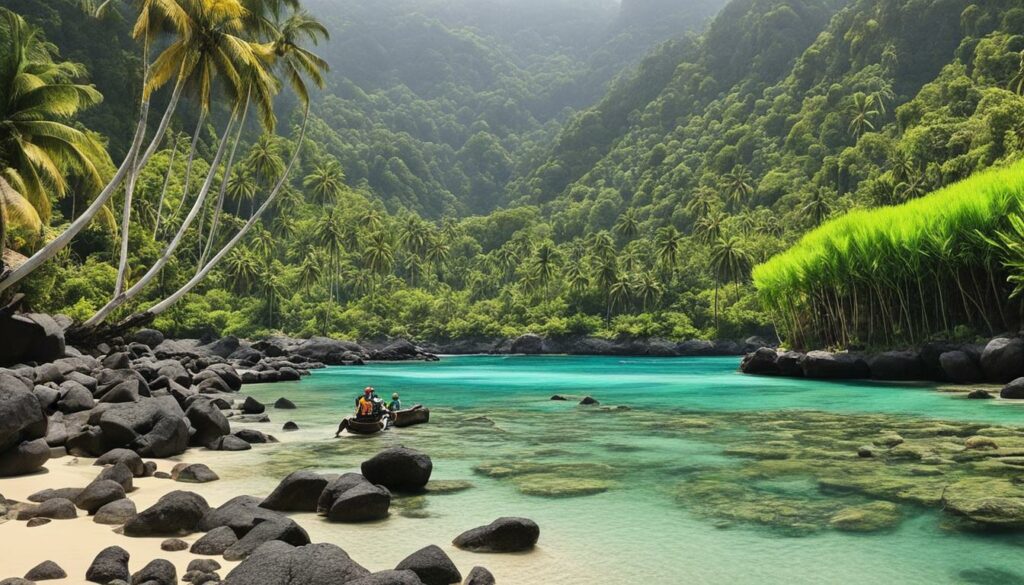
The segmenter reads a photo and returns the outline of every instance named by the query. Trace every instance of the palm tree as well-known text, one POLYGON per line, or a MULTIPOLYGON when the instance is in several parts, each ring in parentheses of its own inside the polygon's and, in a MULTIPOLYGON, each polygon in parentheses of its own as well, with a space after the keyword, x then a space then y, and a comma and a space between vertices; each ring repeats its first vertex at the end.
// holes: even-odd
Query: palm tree
POLYGON ((373 274, 381 278, 392 271, 395 262, 394 251, 387 234, 381 230, 370 234, 367 240, 367 244, 363 251, 363 261, 366 268, 373 274))
POLYGON ((615 232, 625 240, 629 241, 636 237, 639 231, 640 222, 635 208, 630 207, 623 213, 619 217, 614 227, 615 232))
POLYGON ((440 277, 444 270, 444 266, 447 262, 450 256, 450 248, 445 238, 435 234, 430 240, 426 251, 425 258, 429 264, 435 269, 440 277))
POLYGON ((602 231, 592 234, 590 237, 589 245, 593 254, 599 257, 614 257, 617 252, 614 241, 610 234, 606 231, 602 231))
POLYGON ((550 297, 550 284, 557 273, 560 256, 558 252, 551 243, 546 242, 538 248, 534 261, 533 271, 539 283, 545 290, 545 296, 550 297))
POLYGON ((229 287, 240 293, 247 293, 251 288, 252 284, 256 282, 259 276, 259 263, 257 258, 250 250, 243 248, 236 248, 225 258, 225 271, 229 279, 229 287))
POLYGON ((752 266, 752 260, 748 252, 743 248, 742 243, 738 237, 733 236, 726 238, 721 236, 712 247, 710 261, 715 278, 714 307, 714 314, 716 331, 720 330, 718 317, 719 313, 719 290, 723 282, 738 281, 746 276, 752 266))
POLYGON ((724 223, 727 218, 726 213, 716 210, 701 218, 695 225, 695 232, 700 240, 705 243, 709 243, 715 241, 721 237, 724 223))
POLYGON ((514 270, 518 265, 520 261, 520 256, 513 246, 507 243, 494 252, 497 265, 501 271, 503 276, 503 280, 507 280, 514 270))
POLYGON ((93 136, 66 123, 82 111, 101 102, 103 98, 93 86, 77 84, 74 80, 86 73, 81 65, 68 62, 56 62, 57 49, 42 39, 40 30, 30 25, 20 16, 0 7, 0 175, 13 190, 30 203, 44 225, 51 219, 51 200, 64 197, 69 191, 68 174, 78 175, 93 189, 100 191, 105 183, 105 168, 113 166, 103 147, 93 136))
POLYGON ((308 296, 312 286, 321 281, 323 275, 322 266, 321 255, 317 253, 306 255, 299 268, 298 278, 300 287, 308 296))
POLYGON ((669 225, 658 229, 655 235, 655 246, 658 262, 669 275, 673 275, 678 264, 682 241, 682 236, 674 226, 669 225))
POLYGON ((749 171, 744 166, 737 166, 729 173, 723 176, 729 200, 734 209, 740 206, 750 199, 755 190, 753 183, 753 179, 749 171))
POLYGON ((320 216, 314 224, 312 233, 313 241, 317 244, 318 248, 326 253, 328 261, 327 266, 330 276, 330 291, 332 298, 337 299, 338 289, 338 275, 340 271, 340 259, 344 249, 344 241, 346 236, 340 220, 339 213, 336 208, 331 208, 328 212, 320 216))
POLYGON ((608 320, 617 306, 622 307, 628 305, 632 291, 632 284, 626 275, 619 275, 609 289, 608 320))
POLYGON ((326 162, 316 165, 310 174, 303 179, 303 186, 309 190, 313 197, 312 202, 321 205, 334 205, 344 189, 345 176, 340 164, 336 160, 332 159, 326 162))
POLYGON ((612 298, 610 292, 613 285, 619 280, 617 260, 614 256, 597 256, 595 267, 595 281, 599 288, 604 294, 606 301, 606 322, 610 322, 612 309, 612 298))
POLYGON ((820 225, 831 212, 831 205, 829 201, 830 192, 826 188, 822 187, 815 190, 807 197, 806 202, 801 209, 802 214, 812 220, 814 226, 820 225))
MULTIPOLYGON (((264 133, 251 148, 243 166, 252 171, 255 183, 260 187, 266 182, 273 182, 280 178, 284 170, 284 162, 282 158, 280 145, 274 136, 268 133, 264 133)), ((240 216, 241 210, 241 200, 236 209, 236 215, 240 216)))
POLYGON ((267 305, 267 317, 268 325, 272 328, 274 324, 274 309, 280 302, 280 298, 285 295, 286 288, 281 277, 282 268, 276 261, 273 265, 268 264, 263 271, 260 278, 262 293, 267 305))
POLYGON ((685 210, 693 217, 699 219, 705 217, 713 211, 721 207, 721 202, 713 189, 702 187, 696 191, 686 203, 685 210))
MULTIPOLYGON (((239 210, 244 200, 250 202, 254 200, 257 194, 258 186, 248 170, 240 170, 236 169, 229 178, 226 185, 226 194, 238 202, 239 210)), ((240 215, 236 211, 236 216, 240 215)))
POLYGON ((1012 79, 1009 85, 1010 90, 1019 95, 1024 96, 1024 51, 1021 51, 1018 71, 1012 79))
POLYGON ((637 279, 635 288, 636 293, 642 304, 642 309, 645 313, 649 305, 657 302, 665 290, 659 279, 652 272, 645 272, 637 279))
POLYGON ((879 115, 879 111, 876 107, 876 99, 874 95, 867 95, 862 92, 858 92, 852 96, 853 100, 850 107, 850 112, 851 120, 849 124, 849 131, 856 142, 865 132, 875 130, 875 127, 871 119, 879 115))
POLYGON ((0 276, 6 272, 6 267, 3 260, 3 255, 7 241, 7 225, 13 225, 37 233, 41 232, 43 224, 36 210, 27 199, 13 189, 1 175, 0 177, 0 276))
MULTIPOLYGON (((269 34, 272 39, 272 51, 277 65, 292 89, 303 103, 309 103, 309 93, 304 78, 310 79, 319 89, 324 87, 323 73, 329 69, 328 63, 312 52, 304 48, 300 43, 304 40, 317 45, 321 38, 329 40, 329 33, 326 27, 305 11, 295 9, 284 21, 277 17, 280 11, 276 9, 274 22, 269 34)), ((297 8, 297 2, 293 2, 291 8, 297 8)))

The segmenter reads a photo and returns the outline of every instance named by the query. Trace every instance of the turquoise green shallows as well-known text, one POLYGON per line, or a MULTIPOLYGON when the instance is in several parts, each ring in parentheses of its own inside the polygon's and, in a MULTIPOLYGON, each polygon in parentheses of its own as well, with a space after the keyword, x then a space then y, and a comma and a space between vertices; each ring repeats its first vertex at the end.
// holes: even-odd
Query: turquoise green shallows
MULTIPOLYGON (((334 472, 355 470, 361 461, 387 445, 406 444, 433 456, 436 480, 470 481, 469 489, 396 499, 388 521, 360 526, 330 525, 308 514, 301 517, 314 539, 334 541, 373 571, 387 568, 426 543, 445 546, 465 574, 476 563, 492 568, 500 583, 619 584, 907 584, 1024 584, 1024 536, 963 531, 939 510, 900 500, 896 506, 864 494, 833 493, 819 489, 817 479, 836 470, 788 469, 781 474, 770 455, 759 461, 740 452, 763 448, 828 450, 836 465, 886 465, 876 458, 860 464, 855 445, 888 434, 932 427, 925 419, 942 419, 956 425, 1015 427, 1024 417, 1024 405, 969 400, 925 386, 822 382, 741 376, 735 358, 451 357, 436 363, 395 363, 320 370, 301 382, 248 386, 245 390, 267 404, 273 423, 249 426, 285 437, 285 443, 218 460, 228 479, 222 489, 268 493, 280 478, 299 467, 334 472), (375 437, 332 437, 339 418, 351 412, 355 395, 366 385, 374 385, 383 397, 398 390, 406 407, 420 402, 432 408, 431 424, 394 430, 375 437), (522 515, 536 520, 543 530, 539 550, 525 555, 472 555, 447 546, 459 532, 503 515, 522 515), (843 520, 874 531, 840 531, 829 520, 839 512, 843 520), (276 410, 268 406, 283 395, 297 404, 298 410, 276 410), (856 524, 861 509, 883 512, 863 525, 856 524), (287 419, 297 422, 302 430, 286 435, 278 430, 287 419), (601 406, 578 406, 579 399, 590 394, 601 406), (562 402, 548 400, 555 393, 570 399, 562 402), (816 429, 799 429, 804 420, 816 429)), ((913 473, 939 473, 953 466, 922 466, 913 473)))

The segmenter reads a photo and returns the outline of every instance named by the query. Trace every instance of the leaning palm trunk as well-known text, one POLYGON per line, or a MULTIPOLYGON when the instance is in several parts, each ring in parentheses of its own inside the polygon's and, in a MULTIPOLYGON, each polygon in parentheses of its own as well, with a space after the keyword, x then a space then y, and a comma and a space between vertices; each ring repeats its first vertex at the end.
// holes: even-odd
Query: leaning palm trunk
POLYGON ((167 170, 159 199, 158 210, 153 232, 153 239, 155 240, 160 229, 160 225, 162 218, 162 213, 166 195, 169 186, 169 182, 172 174, 174 161, 178 148, 178 140, 175 138, 169 158, 167 170))
POLYGON ((9 288, 24 278, 67 246, 74 237, 89 224, 105 205, 132 168, 142 144, 145 134, 149 105, 149 101, 143 101, 140 107, 140 113, 135 134, 130 148, 124 160, 111 180, 83 213, 69 225, 66 230, 39 250, 17 269, 5 274, 0 274, 0 292, 9 288))
POLYGON ((201 130, 205 121, 206 115, 205 111, 201 111, 191 142, 188 160, 187 161, 181 198, 175 211, 172 217, 177 218, 189 196, 189 192, 191 180, 191 176, 201 130))
POLYGON ((308 120, 309 111, 307 106, 304 116, 298 140, 291 158, 283 174, 265 201, 254 213, 234 237, 210 259, 208 263, 200 269, 192 279, 172 294, 143 312, 135 314, 124 320, 118 326, 119 330, 130 327, 135 324, 147 322, 165 311, 197 286, 236 245, 241 241, 260 219, 265 212, 274 202, 277 196, 284 186, 301 150, 308 120))
POLYGON ((202 209, 206 198, 210 190, 235 122, 237 113, 237 109, 231 116, 226 127, 204 183, 189 214, 182 223, 176 235, 165 249, 161 257, 138 282, 129 289, 121 293, 110 301, 83 324, 87 328, 103 322, 110 313, 141 292, 146 285, 158 274, 170 259, 181 242, 188 228, 202 209))
MULTIPOLYGON (((244 129, 250 102, 248 95, 243 109, 241 118, 222 177, 207 242, 201 253, 197 267, 197 272, 204 265, 213 245, 225 199, 228 181, 232 171, 239 142, 244 129)), ((200 234, 199 242, 203 240, 200 234)))

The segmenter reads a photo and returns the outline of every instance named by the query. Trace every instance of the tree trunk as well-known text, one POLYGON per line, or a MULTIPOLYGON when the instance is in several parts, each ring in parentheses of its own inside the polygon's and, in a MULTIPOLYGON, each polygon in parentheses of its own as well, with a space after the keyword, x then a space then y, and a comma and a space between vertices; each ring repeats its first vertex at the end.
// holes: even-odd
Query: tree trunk
POLYGON ((222 157, 236 119, 237 110, 230 117, 214 159, 211 163, 207 177, 188 216, 186 217, 175 236, 165 249, 162 256, 136 284, 110 301, 85 322, 84 326, 89 327, 97 325, 103 321, 111 312, 140 293, 143 289, 160 271, 173 255, 188 228, 200 211, 211 186, 222 157))
POLYGON ((143 141, 145 134, 149 105, 148 101, 141 104, 137 129, 130 148, 124 160, 111 180, 94 200, 92 204, 62 233, 39 250, 16 270, 0 275, 0 292, 9 288, 27 276, 69 244, 78 233, 87 226, 107 202, 130 171, 143 141))
POLYGON ((296 142, 295 149, 284 173, 268 197, 233 238, 188 282, 169 296, 143 312, 129 317, 127 321, 140 318, 144 315, 158 315, 164 312, 198 285, 216 266, 247 234, 271 205, 285 184, 302 148, 308 120, 309 110, 307 105, 298 139, 296 142))
MULTIPOLYGON (((204 265, 213 245, 217 230, 220 216, 225 199, 227 185, 233 166, 240 138, 243 133, 250 101, 250 97, 248 95, 243 109, 241 119, 231 149, 225 169, 223 173, 216 204, 206 245, 202 250, 197 266, 197 271, 204 265)), ((200 243, 202 240, 200 233, 200 243)))
POLYGON ((187 162, 181 198, 174 214, 175 219, 179 215, 189 194, 191 175, 200 134, 207 114, 204 110, 200 115, 191 141, 189 157, 187 162))
POLYGON ((176 155, 179 142, 175 137, 169 159, 167 170, 159 199, 158 212, 153 232, 153 239, 155 241, 159 232, 162 215, 162 210, 168 188, 171 175, 172 176, 174 159, 176 155))

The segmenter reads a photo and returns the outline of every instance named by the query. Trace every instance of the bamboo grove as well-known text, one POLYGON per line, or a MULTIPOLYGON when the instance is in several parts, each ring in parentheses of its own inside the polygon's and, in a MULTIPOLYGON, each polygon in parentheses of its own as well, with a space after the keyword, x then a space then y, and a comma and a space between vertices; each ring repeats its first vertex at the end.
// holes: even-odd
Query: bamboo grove
POLYGON ((895 346, 920 343, 931 338, 964 338, 1018 330, 1022 317, 1021 288, 1013 289, 1024 275, 1024 223, 1019 216, 1024 198, 1024 163, 991 170, 902 205, 853 212, 826 223, 805 235, 796 246, 756 267, 752 275, 758 292, 788 345, 799 348, 822 347, 895 346))

